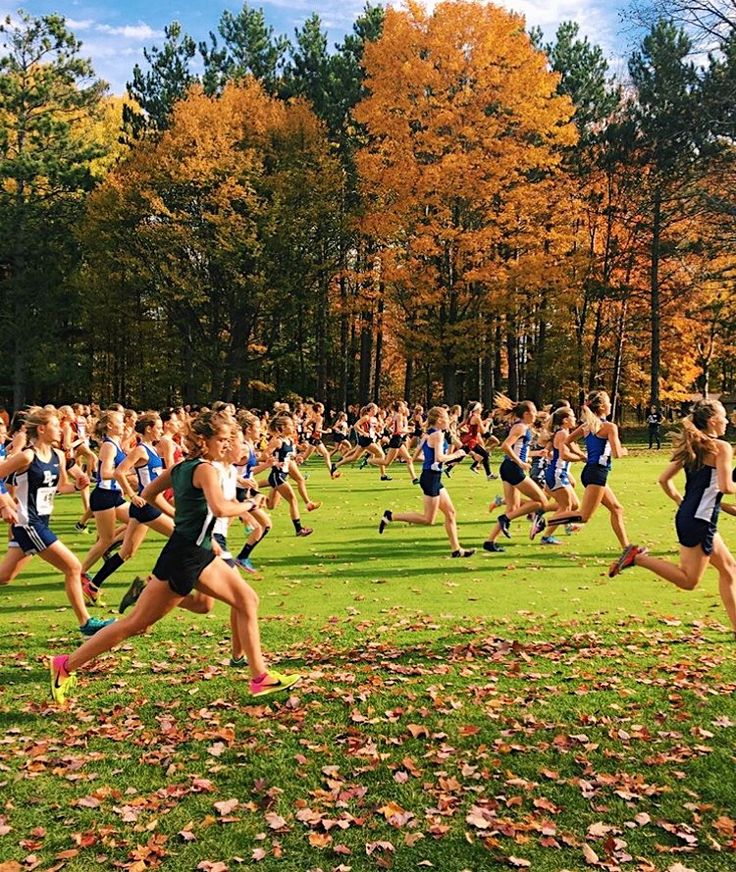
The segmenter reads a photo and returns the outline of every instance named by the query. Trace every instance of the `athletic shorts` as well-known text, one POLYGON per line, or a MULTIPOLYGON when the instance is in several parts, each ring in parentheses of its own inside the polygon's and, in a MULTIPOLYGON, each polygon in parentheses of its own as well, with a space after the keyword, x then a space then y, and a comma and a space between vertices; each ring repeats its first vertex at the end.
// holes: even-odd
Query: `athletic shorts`
POLYGON ((570 486, 570 482, 569 475, 567 470, 555 471, 554 467, 547 467, 547 468, 544 474, 544 481, 549 490, 552 491, 570 486))
POLYGON ((398 434, 393 434, 390 438, 388 445, 388 449, 399 449, 403 445, 406 438, 404 435, 398 434))
POLYGON ((11 538, 8 546, 20 548, 26 556, 40 553, 57 541, 57 537, 43 521, 34 521, 24 525, 12 525, 11 530, 11 538))
POLYGON ((473 437, 461 437, 461 441, 462 449, 467 453, 474 451, 478 444, 477 438, 473 437))
POLYGON ((90 509, 94 512, 102 511, 116 508, 125 502, 121 491, 117 490, 108 490, 97 487, 90 493, 90 509))
POLYGON ((288 473, 278 468, 272 468, 269 474, 268 481, 269 486, 273 488, 279 487, 287 482, 288 473))
POLYGON ((147 524, 153 521, 162 515, 162 512, 154 506, 147 504, 141 507, 138 507, 131 503, 129 510, 129 517, 137 521, 142 524, 147 524))
POLYGON ((712 554, 714 537, 717 531, 717 523, 718 511, 716 510, 710 521, 696 518, 689 514, 682 513, 678 511, 675 517, 675 525, 679 544, 686 547, 701 547, 704 554, 708 555, 712 554))
POLYGON ((358 435, 357 440, 359 447, 366 448, 371 445, 375 443, 375 439, 362 435, 358 435))
POLYGON ((318 437, 310 437, 308 440, 308 444, 314 447, 319 447, 322 443, 322 439, 318 437))
POLYGON ((595 463, 586 463, 581 474, 581 481, 584 487, 592 486, 590 485, 605 487, 610 469, 595 463))
POLYGON ((442 475, 441 471, 430 470, 422 470, 419 481, 420 487, 425 496, 438 497, 444 486, 441 480, 442 475))
POLYGON ((499 469, 501 480, 517 487, 526 477, 525 471, 509 458, 505 458, 502 463, 499 469))
POLYGON ((152 574, 158 579, 167 583, 173 592, 183 597, 191 593, 204 569, 216 558, 213 551, 183 540, 174 533, 164 546, 153 569, 152 574))
POLYGON ((221 550, 220 558, 233 567, 235 566, 235 561, 231 552, 229 551, 226 538, 223 534, 215 532, 212 535, 213 540, 218 544, 221 550))

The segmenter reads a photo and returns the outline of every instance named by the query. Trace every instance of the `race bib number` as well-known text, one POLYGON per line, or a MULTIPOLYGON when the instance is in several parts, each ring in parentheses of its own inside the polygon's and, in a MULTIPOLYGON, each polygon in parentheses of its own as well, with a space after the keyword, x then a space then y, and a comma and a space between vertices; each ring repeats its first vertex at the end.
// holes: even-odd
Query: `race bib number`
POLYGON ((56 487, 42 487, 37 490, 36 499, 36 509, 38 514, 42 516, 47 516, 52 514, 53 510, 54 498, 56 491, 56 487))

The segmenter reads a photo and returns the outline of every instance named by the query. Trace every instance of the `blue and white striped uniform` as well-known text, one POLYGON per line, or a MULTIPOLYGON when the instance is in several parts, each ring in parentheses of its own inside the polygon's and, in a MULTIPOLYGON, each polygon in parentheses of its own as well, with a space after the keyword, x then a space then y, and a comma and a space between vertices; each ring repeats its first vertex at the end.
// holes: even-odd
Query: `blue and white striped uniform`
MULTIPOLYGON (((96 487, 104 490, 121 492, 121 488, 118 482, 114 479, 102 479, 101 464, 98 464, 96 474, 96 487)), ((113 463, 115 468, 119 466, 125 458, 125 453, 122 449, 119 444, 106 435, 103 439, 103 443, 110 443, 115 447, 116 451, 113 463)))
MULTIPOLYGON (((144 488, 158 477, 163 469, 163 462, 156 449, 143 442, 141 443, 147 454, 147 461, 145 465, 135 468, 138 484, 137 494, 141 495, 144 488)), ((158 508, 149 504, 139 507, 131 503, 129 510, 129 516, 140 523, 146 524, 160 517, 162 513, 158 508)))
POLYGON ((550 491, 569 486, 570 482, 569 475, 570 461, 561 459, 559 448, 553 447, 552 457, 548 466, 545 472, 545 481, 550 491))
POLYGON ((596 465, 604 468, 610 470, 612 466, 611 449, 611 445, 608 438, 603 438, 591 432, 585 437, 587 454, 587 464, 592 465, 596 465))
POLYGON ((271 471, 268 478, 269 485, 273 488, 277 487, 283 484, 287 481, 291 456, 295 451, 293 441, 282 438, 281 446, 274 450, 272 454, 273 458, 271 471))
POLYGON ((138 494, 140 495, 145 487, 158 477, 163 469, 163 461, 155 448, 143 442, 141 444, 146 451, 147 455, 147 462, 144 466, 135 468, 138 481, 138 494))
POLYGON ((14 478, 17 507, 18 524, 12 527, 11 547, 20 547, 25 554, 35 554, 44 551, 58 539, 48 526, 60 477, 60 461, 56 450, 52 450, 50 459, 44 462, 33 449, 33 461, 25 471, 15 473, 14 478))
POLYGON ((532 439, 532 432, 531 427, 527 427, 523 435, 516 440, 512 445, 513 450, 522 462, 527 462, 529 450, 532 439))
MULTIPOLYGON (((436 460, 435 450, 426 440, 422 443, 423 463, 423 470, 430 470, 434 472, 441 472, 443 467, 443 463, 436 460)), ((447 438, 443 433, 443 453, 446 453, 448 446, 447 438)), ((430 428, 427 432, 427 437, 436 432, 436 428, 430 428)))
MULTIPOLYGON (((607 437, 603 437, 591 432, 585 436, 587 459, 581 475, 581 482, 585 487, 592 486, 606 487, 607 483, 607 478, 612 466, 611 445, 607 437)), ((605 419, 601 419, 604 424, 605 419)))
MULTIPOLYGON (((419 479, 420 488, 426 496, 438 497, 444 486, 441 481, 443 465, 442 461, 437 461, 435 449, 428 444, 428 437, 437 432, 437 428, 430 428, 426 433, 426 437, 422 443, 423 464, 419 479)), ((443 432, 442 453, 447 453, 448 443, 447 439, 443 432)))
MULTIPOLYGON (((96 485, 90 495, 90 507, 93 512, 115 509, 124 503, 122 488, 114 478, 108 479, 102 477, 102 463, 97 465, 96 478, 96 485)), ((115 449, 113 464, 114 468, 118 467, 126 456, 119 444, 106 435, 102 440, 102 444, 111 443, 115 449)))
POLYGON ((676 514, 675 523, 679 543, 686 547, 700 546, 705 554, 711 554, 716 532, 722 494, 718 487, 717 470, 713 467, 705 465, 697 469, 685 469, 686 481, 685 494, 676 514))
MULTIPOLYGON (((503 460, 499 469, 501 480, 515 486, 519 485, 526 477, 525 471, 513 460, 507 456, 503 460)), ((525 425, 525 429, 521 436, 516 439, 512 445, 512 449, 521 462, 527 462, 532 438, 532 432, 531 427, 525 425)), ((521 423, 521 421, 515 421, 512 425, 511 429, 521 423)))

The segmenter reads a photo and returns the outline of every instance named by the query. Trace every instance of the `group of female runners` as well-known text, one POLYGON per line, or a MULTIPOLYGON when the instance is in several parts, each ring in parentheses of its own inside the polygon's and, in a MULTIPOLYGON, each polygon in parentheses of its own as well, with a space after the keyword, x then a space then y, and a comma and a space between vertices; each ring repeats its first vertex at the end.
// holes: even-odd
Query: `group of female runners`
POLYGON ((101 411, 78 406, 31 408, 16 415, 7 431, 0 425, 0 517, 11 526, 7 552, 0 565, 0 583, 9 583, 36 553, 64 575, 66 593, 86 641, 75 653, 50 657, 52 695, 61 704, 74 686, 76 671, 93 658, 146 629, 175 607, 207 614, 217 598, 230 606, 231 666, 250 670, 250 692, 259 696, 291 687, 300 676, 284 675, 266 667, 260 646, 256 593, 237 571, 256 573, 250 556, 272 527, 270 513, 282 499, 287 503, 295 535, 302 538, 314 532, 301 524, 298 493, 309 512, 321 506, 310 498, 302 462, 315 452, 335 479, 352 460, 378 467, 382 481, 393 462, 403 463, 411 480, 423 493, 423 512, 385 510, 378 529, 381 534, 396 522, 431 525, 441 513, 453 558, 470 558, 476 550, 460 546, 456 513, 444 482, 468 456, 473 470, 495 479, 489 463, 491 449, 500 444, 503 497, 492 502, 491 509, 503 507, 482 546, 488 552, 502 552, 498 539, 512 536, 512 522, 525 516, 530 519, 529 537, 549 545, 560 544, 553 534, 562 524, 570 532, 581 529, 603 505, 623 553, 609 568, 611 577, 633 566, 645 568, 685 590, 694 588, 710 562, 718 569, 720 595, 736 633, 736 563, 716 531, 721 495, 736 492, 731 473, 731 446, 721 438, 728 423, 722 405, 710 401, 698 403, 685 421, 671 462, 659 480, 667 495, 678 504, 676 526, 680 548, 679 565, 651 556, 627 537, 622 506, 608 483, 612 460, 625 455, 605 391, 591 392, 577 419, 569 403, 560 402, 540 413, 531 401, 515 402, 498 394, 494 410, 484 417, 480 405, 424 410, 399 401, 384 412, 371 403, 352 419, 342 412, 328 428, 322 403, 310 403, 293 411, 279 403, 269 415, 240 412, 225 402, 197 413, 171 409, 138 415, 117 405, 101 411), (167 540, 148 580, 136 577, 120 603, 120 612, 136 607, 121 620, 91 618, 86 607, 100 603, 103 583, 135 555, 150 528, 167 540), (55 492, 79 491, 83 503, 78 532, 93 520, 97 539, 81 561, 52 532, 50 522, 55 492), (234 518, 245 527, 245 544, 235 556, 227 549, 228 528, 234 518), (672 480, 683 468, 687 477, 684 496, 677 491, 672 480), (572 467, 581 463, 579 498, 572 467))
MULTIPOLYGON (((723 437, 728 423, 725 409, 719 402, 707 400, 696 403, 675 438, 673 458, 659 478, 660 485, 677 506, 675 525, 679 546, 679 564, 649 555, 647 548, 631 543, 625 529, 623 508, 608 483, 612 460, 626 455, 616 424, 608 420, 611 410, 610 398, 603 390, 589 393, 578 422, 568 402, 556 403, 540 417, 532 401, 513 402, 504 396, 497 396, 496 417, 507 421, 507 433, 500 446, 504 456, 499 470, 504 492, 503 500, 491 504, 491 511, 502 502, 504 507, 482 548, 490 552, 504 551, 497 541, 500 535, 511 538, 511 521, 524 516, 530 517, 529 538, 564 525, 572 532, 589 521, 601 505, 608 511, 612 530, 621 547, 621 555, 609 568, 610 578, 634 566, 644 568, 684 590, 694 590, 710 563, 719 573, 719 592, 732 628, 736 636, 736 561, 716 530, 723 494, 736 493, 736 470, 732 471, 732 447, 723 437), (571 463, 581 462, 582 500, 577 497, 571 463), (685 472, 685 492, 681 495, 673 483, 676 474, 685 472), (577 443, 583 440, 585 452, 577 443)), ((443 466, 459 462, 468 447, 449 453, 448 411, 440 407, 429 411, 426 431, 419 446, 424 458, 420 482, 424 495, 424 513, 398 513, 386 509, 379 525, 380 534, 395 520, 430 525, 442 511, 453 557, 468 557, 474 552, 459 547, 454 507, 441 481, 443 466)), ((736 516, 736 505, 723 503, 724 512, 736 516)), ((546 544, 558 544, 557 539, 547 536, 546 544)))

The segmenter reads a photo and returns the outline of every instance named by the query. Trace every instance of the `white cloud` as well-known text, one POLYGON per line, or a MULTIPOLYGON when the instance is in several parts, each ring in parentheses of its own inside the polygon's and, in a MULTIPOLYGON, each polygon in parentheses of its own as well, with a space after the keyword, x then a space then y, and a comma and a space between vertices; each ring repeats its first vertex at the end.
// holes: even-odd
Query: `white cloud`
POLYGON ((88 30, 93 26, 94 22, 92 19, 88 19, 78 20, 70 18, 65 18, 66 24, 69 29, 75 32, 79 31, 88 30))
POLYGON ((148 25, 144 23, 140 23, 136 25, 128 25, 117 27, 113 27, 105 24, 97 25, 96 30, 109 35, 121 36, 127 39, 144 40, 155 38, 160 38, 164 36, 163 31, 158 31, 153 29, 148 25))

